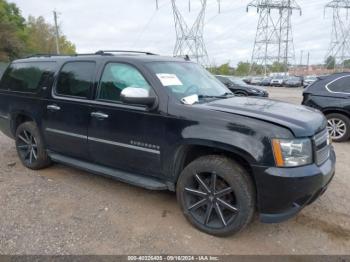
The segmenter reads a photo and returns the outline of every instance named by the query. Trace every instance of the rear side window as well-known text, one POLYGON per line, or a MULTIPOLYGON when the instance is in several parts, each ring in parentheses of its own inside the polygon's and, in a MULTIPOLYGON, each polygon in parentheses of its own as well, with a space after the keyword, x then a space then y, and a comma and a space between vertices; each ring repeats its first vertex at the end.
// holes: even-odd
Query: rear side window
POLYGON ((70 96, 82 98, 87 98, 93 81, 93 77, 95 73, 95 62, 69 62, 64 65, 59 74, 56 86, 56 94, 63 96, 70 96))
POLYGON ((341 78, 340 78, 333 82, 329 84, 328 84, 327 88, 332 92, 350 93, 350 76, 346 76, 341 78))
POLYGON ((0 84, 0 89, 5 90, 30 93, 35 93, 42 87, 49 84, 50 77, 52 79, 56 65, 56 62, 34 62, 28 63, 17 63, 11 64, 4 74, 0 84))

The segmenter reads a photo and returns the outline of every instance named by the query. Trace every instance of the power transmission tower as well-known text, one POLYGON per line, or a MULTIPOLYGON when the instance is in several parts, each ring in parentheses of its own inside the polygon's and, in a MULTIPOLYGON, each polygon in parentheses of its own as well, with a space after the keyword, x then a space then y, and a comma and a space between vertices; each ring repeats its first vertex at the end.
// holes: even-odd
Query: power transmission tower
POLYGON ((53 11, 55 26, 55 35, 56 49, 56 53, 59 54, 60 54, 59 41, 59 32, 57 20, 57 12, 55 11, 53 11))
POLYGON ((256 8, 259 14, 259 18, 254 45, 251 61, 251 72, 255 71, 259 68, 263 67, 265 76, 269 71, 269 67, 276 62, 283 65, 284 72, 287 72, 290 64, 292 64, 295 59, 294 46, 293 39, 291 18, 293 10, 297 10, 301 13, 301 9, 295 0, 254 0, 248 4, 247 11, 252 7, 256 8))
POLYGON ((331 41, 328 53, 327 52, 326 60, 328 60, 327 68, 329 69, 330 63, 334 63, 334 70, 344 71, 344 65, 346 60, 350 59, 350 23, 348 18, 350 6, 350 0, 333 0, 325 6, 325 10, 328 9, 332 9, 333 18, 332 19, 332 26, 331 41), (334 59, 329 59, 330 56, 334 59))
MULTIPOLYGON (((208 0, 199 0, 200 4, 200 10, 192 26, 189 27, 179 9, 177 5, 176 0, 171 0, 173 14, 175 25, 176 41, 173 53, 174 56, 187 56, 203 66, 209 66, 210 63, 203 36, 204 28, 205 17, 207 5, 208 0)), ((191 0, 188 0, 188 8, 191 13, 191 0)), ((217 0, 220 13, 220 0, 217 0)), ((158 0, 156 0, 156 6, 158 6, 158 0)))

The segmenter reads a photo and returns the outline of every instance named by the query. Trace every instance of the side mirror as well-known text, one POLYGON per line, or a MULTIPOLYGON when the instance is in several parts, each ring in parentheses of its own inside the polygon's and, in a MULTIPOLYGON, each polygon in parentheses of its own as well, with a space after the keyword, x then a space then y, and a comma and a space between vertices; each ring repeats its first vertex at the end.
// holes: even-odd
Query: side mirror
POLYGON ((131 104, 142 105, 150 107, 153 106, 156 101, 156 97, 150 96, 149 91, 145 90, 147 89, 131 87, 126 87, 128 88, 123 89, 120 96, 122 102, 127 104, 131 104))

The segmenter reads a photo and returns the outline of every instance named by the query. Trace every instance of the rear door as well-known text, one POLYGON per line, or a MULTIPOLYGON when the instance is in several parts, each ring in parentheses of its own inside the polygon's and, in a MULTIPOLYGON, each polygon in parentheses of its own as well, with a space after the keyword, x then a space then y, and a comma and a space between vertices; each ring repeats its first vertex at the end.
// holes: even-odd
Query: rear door
POLYGON ((95 62, 87 61, 77 61, 73 62, 68 62, 63 65, 58 75, 56 83, 54 85, 51 98, 46 102, 43 123, 44 135, 48 150, 68 156, 85 160, 89 160, 87 137, 88 124, 90 119, 90 111, 89 98, 93 86, 96 66, 95 62))
POLYGON ((106 65, 104 69, 98 90, 95 104, 91 112, 91 121, 89 127, 89 149, 92 159, 98 164, 137 173, 157 176, 160 174, 161 166, 161 150, 164 139, 164 119, 158 111, 150 111, 142 106, 132 106, 121 103, 120 98, 120 94, 123 89, 127 87, 134 87, 147 89, 152 93, 153 91, 150 85, 139 70, 130 64, 112 62, 106 65))

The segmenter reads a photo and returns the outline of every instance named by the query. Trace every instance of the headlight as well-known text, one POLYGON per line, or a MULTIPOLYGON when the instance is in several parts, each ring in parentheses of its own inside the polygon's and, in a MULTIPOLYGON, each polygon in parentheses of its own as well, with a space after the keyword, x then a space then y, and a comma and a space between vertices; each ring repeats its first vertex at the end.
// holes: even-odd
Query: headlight
POLYGON ((278 167, 295 167, 310 164, 313 162, 312 148, 311 139, 295 139, 291 140, 281 139, 272 139, 272 146, 274 154, 275 162, 278 167))

